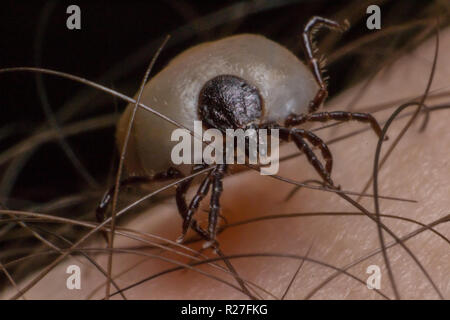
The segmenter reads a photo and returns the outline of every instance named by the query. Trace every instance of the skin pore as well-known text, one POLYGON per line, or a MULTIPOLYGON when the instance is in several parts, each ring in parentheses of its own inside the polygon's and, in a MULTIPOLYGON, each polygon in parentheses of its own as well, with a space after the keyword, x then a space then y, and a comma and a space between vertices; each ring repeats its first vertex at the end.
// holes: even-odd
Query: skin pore
MULTIPOLYGON (((265 220, 228 228, 218 236, 222 252, 228 256, 243 254, 273 254, 278 256, 229 259, 240 277, 265 289, 277 298, 304 299, 326 279, 337 271, 316 263, 295 258, 304 256, 341 269, 380 248, 377 225, 353 206, 333 193, 302 188, 289 201, 284 200, 294 186, 262 175, 255 171, 249 171, 225 178, 221 202, 223 215, 230 224, 243 220, 271 215, 326 212, 331 213, 356 213, 350 216, 334 215, 294 217, 265 220), (286 295, 286 290, 295 274, 295 279, 286 295)), ((447 121, 449 110, 432 111, 425 132, 418 132, 424 116, 420 115, 396 147, 378 174, 379 195, 413 199, 415 203, 380 199, 380 213, 407 218, 428 224, 448 216, 450 205, 449 168, 450 132, 447 121)), ((381 123, 388 118, 397 106, 423 94, 428 82, 435 49, 435 38, 431 38, 419 48, 395 63, 390 69, 381 71, 351 110, 364 112, 368 107, 396 101, 388 110, 373 114, 381 123)), ((235 279, 222 271, 207 265, 194 266, 198 271, 218 277, 214 280, 194 270, 182 270, 163 275, 124 292, 127 298, 144 299, 235 299, 246 298, 235 279), (221 279, 238 288, 234 288, 216 279, 221 279)), ((70 257, 54 269, 24 295, 28 298, 45 298, 76 299, 87 298, 95 289, 94 298, 104 298, 104 276, 80 255, 77 259, 70 257), (79 265, 82 273, 81 290, 66 289, 67 265, 79 265)), ((345 190, 361 192, 372 174, 377 137, 371 130, 329 145, 334 157, 333 180, 345 190)), ((143 243, 118 235, 115 239, 115 248, 128 248, 134 251, 125 254, 118 251, 114 256, 113 272, 117 285, 122 288, 175 265, 171 262, 136 254, 137 250, 185 263, 195 260, 161 250, 139 250, 143 243)), ((369 290, 365 283, 370 274, 365 272, 371 264, 381 268, 381 292, 391 299, 395 298, 383 255, 379 253, 346 270, 364 282, 360 282, 342 273, 311 296, 316 299, 384 299, 376 290, 369 290)), ((450 252, 448 242, 427 229, 404 242, 425 268, 444 297, 450 298, 450 252)), ((439 297, 416 263, 401 246, 396 245, 386 250, 400 297, 404 299, 433 299, 439 297)), ((157 235, 173 241, 178 237, 181 231, 181 221, 173 199, 152 207, 126 226, 119 224, 117 231, 123 227, 157 235)), ((450 29, 440 31, 439 55, 430 95, 449 92, 450 67, 447 60, 450 49, 450 29)), ((317 174, 302 156, 281 163, 278 175, 297 181, 318 179, 317 174)), ((423 227, 418 224, 382 216, 382 222, 400 238, 423 227)), ((325 141, 369 126, 358 123, 348 123, 315 132, 325 141)), ((360 91, 361 87, 357 87, 326 103, 326 110, 347 110, 349 104, 360 91)), ((388 132, 389 140, 383 144, 382 156, 409 120, 409 116, 393 122, 388 132)), ((425 101, 429 107, 450 102, 448 96, 432 97, 425 101)), ((205 198, 196 217, 201 221, 206 221, 209 198, 205 198)), ((447 221, 432 227, 446 237, 450 237, 450 227, 447 221)), ((374 212, 374 198, 364 197, 360 203, 370 212, 374 212)), ((105 248, 104 240, 100 239, 82 244, 87 248, 105 248)), ((106 270, 107 254, 95 258, 106 270)), ((285 145, 285 155, 297 152, 294 145, 285 145)), ((275 298, 260 290, 256 291, 266 299, 275 298)), ((390 244, 393 238, 384 232, 385 243, 390 244)), ((191 244, 191 249, 200 250, 202 243, 191 244)), ((207 249, 204 254, 211 258, 218 257, 207 249)), ((16 293, 13 287, 3 297, 8 297, 16 293)), ((402 114, 414 111, 417 107, 409 107, 402 114)), ((31 275, 19 287, 29 282, 36 275, 31 275)), ((371 186, 366 193, 374 194, 371 186)), ((198 188, 193 185, 190 195, 198 188)), ((118 294, 113 299, 122 299, 118 294)), ((117 291, 112 285, 111 292, 117 291)))

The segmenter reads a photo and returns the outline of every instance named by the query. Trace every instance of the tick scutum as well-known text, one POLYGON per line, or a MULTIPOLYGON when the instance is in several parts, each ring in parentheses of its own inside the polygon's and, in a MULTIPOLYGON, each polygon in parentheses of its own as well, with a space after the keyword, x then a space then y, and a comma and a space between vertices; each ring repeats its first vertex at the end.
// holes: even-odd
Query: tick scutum
POLYGON ((220 130, 244 128, 256 122, 260 119, 262 114, 263 100, 258 89, 241 78, 231 75, 220 75, 206 82, 199 94, 198 110, 201 118, 208 127, 215 128, 220 130))

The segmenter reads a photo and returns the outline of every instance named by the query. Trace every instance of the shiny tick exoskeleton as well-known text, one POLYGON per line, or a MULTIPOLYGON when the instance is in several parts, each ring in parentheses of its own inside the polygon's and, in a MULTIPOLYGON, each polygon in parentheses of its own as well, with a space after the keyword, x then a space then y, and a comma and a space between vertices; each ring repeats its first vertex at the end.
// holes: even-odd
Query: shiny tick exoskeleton
MULTIPOLYGON (((335 187, 331 178, 332 164, 332 155, 327 146, 319 137, 307 130, 293 127, 309 122, 334 120, 345 121, 352 120, 368 122, 377 134, 381 136, 381 130, 375 119, 369 114, 340 111, 315 113, 329 94, 322 78, 320 62, 315 58, 312 41, 312 31, 323 26, 343 32, 348 26, 322 17, 314 17, 306 24, 302 36, 306 59, 306 65, 287 49, 263 36, 248 34, 233 36, 213 42, 204 43, 187 50, 175 58, 159 73, 146 84, 141 101, 193 131, 194 120, 201 120, 205 127, 221 130, 241 128, 255 128, 278 129, 280 140, 294 141, 327 185, 335 187), (326 165, 320 162, 308 143, 319 148, 326 165)), ((170 138, 174 125, 161 120, 139 107, 136 113, 128 146, 126 166, 131 178, 123 180, 122 184, 138 183, 183 177, 187 173, 172 164, 170 157, 174 143, 170 138)), ((220 209, 219 201, 222 190, 222 180, 227 170, 227 164, 219 164, 207 174, 189 205, 184 196, 193 179, 179 183, 175 200, 183 220, 181 241, 190 227, 208 241, 215 241, 216 227, 220 209), (193 217, 201 201, 211 189, 211 198, 208 229, 203 230, 193 217)), ((133 105, 129 105, 120 120, 117 132, 118 145, 122 146, 133 105)), ((98 218, 102 220, 114 189, 111 188, 105 195, 97 211, 98 218)), ((194 172, 204 168, 205 165, 191 165, 190 170, 194 172)))

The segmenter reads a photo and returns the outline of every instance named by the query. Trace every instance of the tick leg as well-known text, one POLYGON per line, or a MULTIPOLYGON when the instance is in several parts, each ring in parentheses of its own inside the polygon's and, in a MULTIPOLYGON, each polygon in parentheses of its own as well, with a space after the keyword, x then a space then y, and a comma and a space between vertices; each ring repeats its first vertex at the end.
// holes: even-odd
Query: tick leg
MULTIPOLYGON (((176 169, 171 167, 167 171, 156 174, 152 177, 148 176, 132 176, 120 181, 120 186, 126 186, 153 182, 157 181, 161 181, 183 177, 183 175, 180 171, 176 169)), ((115 185, 114 185, 108 189, 104 195, 100 203, 96 209, 96 217, 98 222, 103 222, 105 217, 105 213, 108 207, 112 200, 114 193, 115 189, 115 185)))
POLYGON ((317 16, 313 16, 307 23, 302 34, 304 52, 306 56, 308 65, 312 72, 319 87, 319 89, 316 95, 310 103, 308 109, 310 113, 315 112, 320 106, 326 98, 328 94, 325 81, 323 79, 321 71, 321 63, 315 56, 315 51, 316 51, 313 39, 314 32, 320 27, 325 27, 343 32, 347 29, 349 25, 347 20, 342 24, 332 20, 317 16))
MULTIPOLYGON (((187 215, 188 207, 186 201, 186 193, 192 183, 193 179, 189 179, 182 182, 177 186, 176 193, 176 200, 178 211, 184 221, 187 215)), ((204 240, 209 240, 208 233, 200 227, 195 219, 191 219, 191 228, 199 234, 204 240)), ((176 241, 181 242, 185 239, 181 237, 176 241)))
POLYGON ((305 141, 300 134, 290 129, 284 128, 280 128, 280 137, 285 140, 289 140, 291 138, 300 150, 304 153, 308 160, 325 182, 329 184, 330 186, 335 187, 333 181, 331 180, 330 173, 323 166, 315 154, 305 141))
MULTIPOLYGON (((192 218, 197 209, 200 203, 207 194, 212 180, 210 171, 198 189, 197 192, 191 201, 189 207, 187 206, 186 201, 186 193, 193 179, 189 179, 178 185, 176 193, 176 199, 178 210, 183 219, 182 235, 177 239, 177 242, 182 243, 189 227, 195 230, 200 236, 206 240, 210 240, 209 239, 208 233, 199 227, 195 219, 192 218)), ((192 171, 194 173, 205 168, 206 167, 205 163, 194 167, 192 171)))
POLYGON ((209 223, 208 227, 208 231, 210 239, 214 241, 216 236, 217 226, 217 221, 220 211, 220 197, 223 190, 223 185, 222 181, 225 174, 227 168, 226 164, 219 164, 216 168, 212 173, 213 178, 212 179, 212 190, 210 202, 209 223))
POLYGON ((280 138, 288 141, 291 136, 294 133, 301 136, 302 138, 306 138, 312 145, 319 148, 326 163, 325 168, 329 175, 331 175, 332 168, 333 164, 333 157, 331 152, 325 142, 320 138, 313 133, 309 131, 302 129, 292 129, 284 128, 274 122, 270 122, 261 125, 260 128, 269 129, 279 129, 281 134, 280 138))
POLYGON ((292 129, 292 131, 304 138, 305 138, 314 146, 319 148, 322 154, 322 156, 326 163, 325 168, 329 175, 331 175, 332 168, 333 162, 333 158, 331 153, 328 147, 323 140, 311 132, 303 129, 292 129))
POLYGON ((299 125, 308 122, 326 122, 331 120, 344 121, 352 121, 352 120, 360 122, 369 123, 374 132, 381 138, 382 131, 378 123, 374 117, 370 114, 366 113, 351 112, 343 111, 335 111, 331 112, 322 112, 310 114, 297 115, 293 114, 289 115, 284 124, 289 127, 299 125))
POLYGON ((182 242, 188 230, 191 225, 193 215, 197 210, 200 203, 209 191, 210 186, 211 182, 211 172, 209 172, 207 176, 203 181, 197 191, 197 192, 191 201, 185 217, 183 223, 182 230, 182 234, 178 241, 182 242))

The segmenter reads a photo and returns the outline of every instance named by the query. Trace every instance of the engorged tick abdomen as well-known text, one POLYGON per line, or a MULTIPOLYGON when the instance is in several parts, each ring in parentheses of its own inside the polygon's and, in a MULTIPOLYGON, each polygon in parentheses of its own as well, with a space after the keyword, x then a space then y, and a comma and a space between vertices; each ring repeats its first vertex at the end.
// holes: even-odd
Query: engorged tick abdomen
MULTIPOLYGON (((283 121, 285 117, 291 113, 306 113, 308 105, 318 90, 318 86, 309 69, 290 51, 277 43, 259 35, 243 34, 225 38, 214 42, 208 42, 192 47, 176 57, 160 72, 147 83, 142 94, 141 102, 193 130, 195 120, 200 120, 198 108, 199 94, 206 83, 217 76, 228 75, 239 77, 259 91, 263 107, 261 116, 257 124, 269 121, 283 121)), ((176 127, 144 109, 138 108, 128 148, 126 166, 130 174, 152 174, 163 171, 174 165, 171 161, 171 151, 176 142, 170 141, 171 134, 176 127)), ((130 114, 134 106, 130 103, 119 122, 117 133, 118 147, 122 146, 130 114)))

